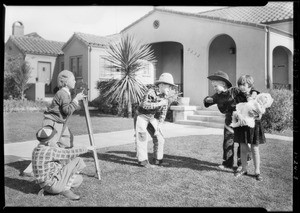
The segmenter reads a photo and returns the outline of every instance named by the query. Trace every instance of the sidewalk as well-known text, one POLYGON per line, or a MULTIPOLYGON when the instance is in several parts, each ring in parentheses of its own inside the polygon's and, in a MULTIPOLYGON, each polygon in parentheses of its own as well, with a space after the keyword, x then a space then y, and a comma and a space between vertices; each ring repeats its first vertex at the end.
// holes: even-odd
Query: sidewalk
MULTIPOLYGON (((166 122, 163 126, 162 129, 165 138, 178 137, 182 136, 197 135, 223 135, 223 129, 202 127, 201 126, 183 125, 166 122)), ((4 163, 6 164, 18 161, 31 160, 31 155, 34 148, 38 143, 37 139, 32 141, 20 142, 4 144, 4 163)), ((95 134, 93 135, 96 148, 101 148, 121 145, 134 143, 134 130, 127 130, 114 132, 102 133, 95 134)), ((90 145, 89 135, 82 135, 74 136, 74 146, 86 146, 90 145)), ((280 140, 293 141, 293 137, 289 137, 267 134, 266 135, 267 138, 277 139, 280 140)))

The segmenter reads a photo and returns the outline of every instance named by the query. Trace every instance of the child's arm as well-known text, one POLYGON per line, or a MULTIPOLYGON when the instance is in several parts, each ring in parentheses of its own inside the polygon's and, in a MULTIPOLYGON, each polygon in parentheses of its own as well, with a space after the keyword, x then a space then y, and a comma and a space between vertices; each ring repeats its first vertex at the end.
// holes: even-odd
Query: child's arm
POLYGON ((214 96, 208 96, 203 99, 204 106, 207 108, 208 107, 212 105, 216 104, 215 99, 216 94, 212 95, 214 96))
POLYGON ((159 122, 161 123, 165 121, 163 120, 165 120, 168 108, 168 105, 163 105, 162 108, 162 110, 159 117, 159 122))
POLYGON ((72 114, 75 110, 79 108, 78 101, 74 100, 71 100, 71 98, 66 92, 62 91, 61 92, 57 92, 56 95, 55 99, 57 103, 58 104, 60 109, 59 109, 64 115, 68 115, 72 114))
POLYGON ((141 103, 141 107, 145 109, 157 109, 164 105, 167 105, 168 104, 168 100, 164 99, 160 100, 162 101, 156 102, 151 102, 151 97, 156 97, 156 95, 154 89, 149 89, 145 96, 144 97, 143 101, 141 103))
POLYGON ((52 156, 53 160, 67 160, 72 159, 78 156, 87 152, 89 150, 85 147, 77 147, 69 149, 59 148, 52 148, 52 156))

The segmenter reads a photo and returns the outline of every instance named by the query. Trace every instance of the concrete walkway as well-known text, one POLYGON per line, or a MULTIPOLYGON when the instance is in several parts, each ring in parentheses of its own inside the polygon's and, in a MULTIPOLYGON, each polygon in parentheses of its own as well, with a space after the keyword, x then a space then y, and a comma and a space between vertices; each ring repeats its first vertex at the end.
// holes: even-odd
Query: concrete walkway
MULTIPOLYGON (((202 127, 201 126, 183 125, 166 122, 163 126, 162 129, 164 137, 167 138, 183 136, 198 135, 223 135, 223 129, 202 127)), ((20 142, 5 144, 4 145, 5 164, 11 163, 16 161, 31 160, 31 155, 34 148, 38 143, 37 139, 32 141, 20 142)), ((113 132, 93 134, 95 144, 97 148, 101 148, 121 145, 134 143, 134 130, 128 130, 113 132)), ((86 146, 90 145, 89 136, 87 133, 86 135, 82 135, 74 136, 74 146, 86 146)), ((266 134, 266 137, 269 138, 288 141, 293 141, 292 137, 279 136, 277 135, 266 134)))

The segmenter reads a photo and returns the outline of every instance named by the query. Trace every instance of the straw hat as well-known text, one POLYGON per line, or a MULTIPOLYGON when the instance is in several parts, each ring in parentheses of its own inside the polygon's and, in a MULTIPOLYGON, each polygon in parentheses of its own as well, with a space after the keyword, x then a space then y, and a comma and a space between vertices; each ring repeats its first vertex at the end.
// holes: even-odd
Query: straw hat
POLYGON ((160 83, 168 84, 172 86, 176 86, 174 83, 174 81, 173 76, 169 73, 162 73, 159 78, 160 79, 155 82, 156 85, 160 83))

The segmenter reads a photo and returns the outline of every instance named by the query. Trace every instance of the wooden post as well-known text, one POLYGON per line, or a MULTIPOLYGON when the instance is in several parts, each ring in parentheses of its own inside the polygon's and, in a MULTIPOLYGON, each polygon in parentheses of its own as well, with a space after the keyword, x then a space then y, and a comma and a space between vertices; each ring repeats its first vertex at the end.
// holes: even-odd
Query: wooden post
MULTIPOLYGON (((94 140, 92 128, 91 123, 90 116, 89 112, 88 107, 87 97, 84 97, 82 101, 83 101, 84 111, 85 109, 85 115, 88 131, 89 135, 90 143, 91 146, 95 146, 94 144, 94 140)), ((94 148, 93 152, 95 164, 96 170, 98 177, 99 180, 101 180, 100 170, 98 158, 97 153, 97 152, 94 148)))

